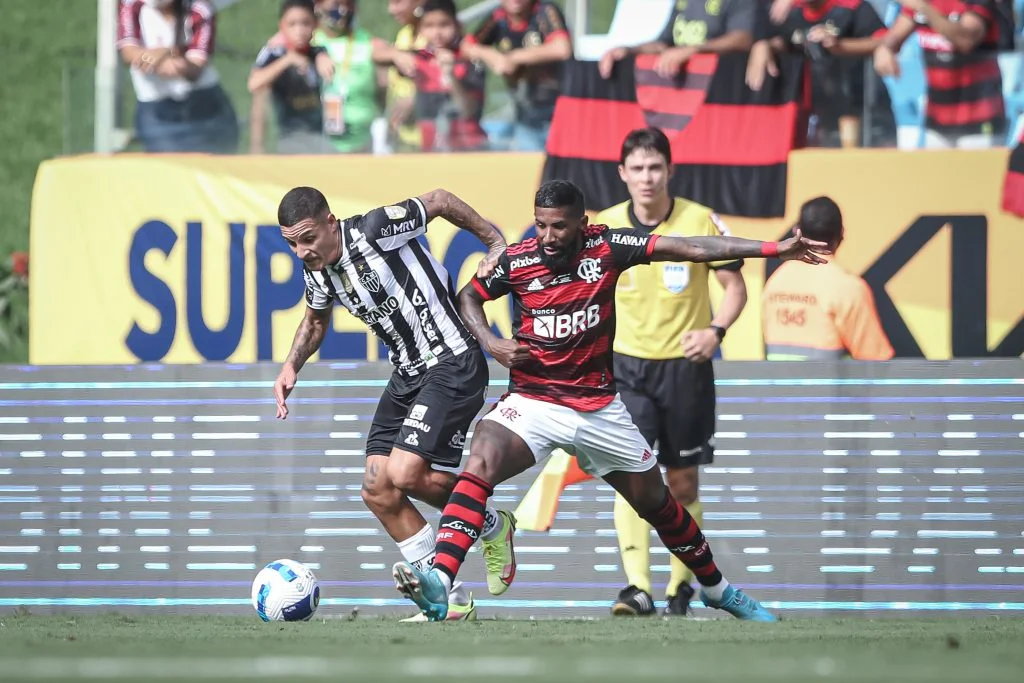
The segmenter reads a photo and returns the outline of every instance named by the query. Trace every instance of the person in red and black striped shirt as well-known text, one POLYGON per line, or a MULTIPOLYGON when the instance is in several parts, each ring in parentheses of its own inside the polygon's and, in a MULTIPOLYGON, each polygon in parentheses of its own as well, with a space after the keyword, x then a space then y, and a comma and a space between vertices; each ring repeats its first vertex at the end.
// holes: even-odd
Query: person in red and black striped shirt
POLYGON ((881 76, 899 76, 899 65, 896 54, 909 36, 917 30, 924 53, 927 77, 926 147, 982 148, 998 145, 1005 134, 1007 125, 997 53, 1000 38, 994 0, 901 0, 902 11, 875 52, 875 68, 881 76))
POLYGON ((547 0, 502 0, 501 5, 488 16, 472 34, 467 35, 462 47, 464 54, 470 59, 483 62, 492 72, 506 79, 515 107, 515 120, 510 145, 513 151, 544 151, 561 86, 562 62, 572 59, 573 51, 571 38, 559 5, 547 0))
POLYGON ((420 34, 427 42, 427 47, 416 52, 416 82, 415 115, 421 131, 422 147, 424 151, 447 150, 454 152, 486 148, 487 137, 480 123, 484 104, 486 73, 480 65, 467 59, 462 50, 462 29, 458 21, 453 0, 427 0, 422 7, 420 22, 420 34))
POLYGON ((392 570, 398 590, 412 599, 432 621, 446 618, 448 590, 483 526, 486 502, 495 486, 523 472, 559 448, 574 454, 583 470, 611 485, 658 533, 667 548, 693 571, 701 585, 703 602, 745 620, 776 621, 757 601, 728 584, 715 564, 712 552, 696 521, 668 491, 650 447, 633 422, 616 390, 612 364, 612 343, 615 327, 615 293, 618 276, 630 267, 655 261, 706 262, 773 256, 816 263, 824 262, 816 253, 827 249, 824 243, 809 241, 799 235, 777 244, 722 236, 696 237, 661 236, 633 228, 612 229, 604 225, 588 226, 583 193, 569 181, 556 180, 543 184, 535 196, 535 222, 538 236, 509 247, 496 263, 482 263, 476 278, 459 293, 460 310, 466 326, 496 360, 511 370, 511 387, 491 412, 477 423, 468 462, 440 519, 434 566, 429 572, 402 561, 392 570), (511 294, 517 311, 516 339, 501 339, 493 333, 484 314, 483 303, 511 294))
POLYGON ((412 73, 416 89, 414 111, 421 138, 422 151, 464 151, 485 149, 487 145, 487 136, 480 123, 483 110, 486 74, 480 65, 467 59, 462 49, 463 35, 453 0, 427 0, 421 5, 418 27, 420 37, 425 43, 425 47, 409 52, 386 48, 378 51, 374 58, 380 63, 395 64, 402 62, 412 73))

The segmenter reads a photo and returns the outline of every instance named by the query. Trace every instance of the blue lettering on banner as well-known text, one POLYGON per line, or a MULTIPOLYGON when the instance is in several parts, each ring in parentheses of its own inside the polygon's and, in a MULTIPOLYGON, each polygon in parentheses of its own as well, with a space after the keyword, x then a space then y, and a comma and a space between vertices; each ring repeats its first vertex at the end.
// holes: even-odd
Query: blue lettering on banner
POLYGON ((139 297, 155 308, 161 323, 155 332, 144 332, 135 321, 125 339, 126 346, 141 361, 159 361, 168 353, 174 340, 177 323, 174 293, 169 286, 146 268, 145 259, 148 252, 155 249, 168 257, 177 241, 177 235, 167 223, 156 219, 145 223, 135 232, 129 251, 129 276, 133 287, 139 297))
POLYGON ((203 225, 198 222, 188 222, 186 236, 186 317, 191 338, 198 354, 206 360, 221 361, 227 359, 238 346, 242 336, 245 312, 245 264, 244 241, 246 227, 244 223, 229 223, 230 236, 229 259, 228 319, 222 330, 212 330, 207 326, 203 315, 202 260, 203 225))

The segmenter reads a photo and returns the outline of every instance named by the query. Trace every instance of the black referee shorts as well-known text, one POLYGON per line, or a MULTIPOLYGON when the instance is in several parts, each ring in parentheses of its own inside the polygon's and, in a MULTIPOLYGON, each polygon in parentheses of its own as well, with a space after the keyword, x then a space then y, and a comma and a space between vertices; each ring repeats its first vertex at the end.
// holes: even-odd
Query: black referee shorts
POLYGON ((445 467, 457 467, 461 462, 470 426, 483 406, 489 379, 487 364, 481 350, 476 345, 459 355, 446 358, 420 375, 408 376, 397 371, 393 373, 378 404, 367 439, 366 455, 389 455, 394 447, 418 454, 432 464, 445 467))
POLYGON ((714 452, 710 442, 714 435, 716 423, 716 399, 713 366, 711 362, 694 363, 686 359, 648 360, 614 353, 614 374, 620 395, 638 428, 647 441, 658 450, 657 461, 666 468, 683 468, 713 463, 714 452))

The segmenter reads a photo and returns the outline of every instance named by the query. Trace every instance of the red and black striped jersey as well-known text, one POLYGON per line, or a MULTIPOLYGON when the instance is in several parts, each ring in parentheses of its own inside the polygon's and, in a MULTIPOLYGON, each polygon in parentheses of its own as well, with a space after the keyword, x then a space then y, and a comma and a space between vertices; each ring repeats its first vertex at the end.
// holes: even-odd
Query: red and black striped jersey
POLYGON ((486 145, 487 136, 480 123, 483 110, 486 74, 482 66, 464 59, 458 49, 454 50, 454 61, 449 68, 443 67, 432 50, 422 49, 413 53, 416 61, 416 75, 415 116, 421 132, 421 141, 423 151, 480 149, 486 145))
POLYGON ((604 225, 592 225, 583 230, 583 247, 565 271, 555 272, 544 265, 538 240, 534 238, 509 246, 490 277, 473 279, 473 284, 485 299, 492 300, 511 293, 514 304, 514 339, 531 347, 531 361, 510 371, 510 390, 528 397, 563 405, 576 410, 589 412, 601 409, 614 399, 616 389, 612 369, 612 349, 615 326, 615 290, 619 275, 630 267, 649 263, 657 236, 638 229, 611 229, 604 225))
POLYGON ((954 22, 959 22, 962 16, 969 13, 976 15, 985 23, 985 32, 982 39, 972 52, 965 54, 957 52, 949 39, 925 23, 925 18, 904 7, 903 12, 915 21, 920 43, 924 53, 928 88, 927 127, 936 129, 992 127, 995 133, 1005 128, 1005 114, 1000 67, 998 61, 999 30, 993 0, 931 0, 931 6, 954 22))
MULTIPOLYGON (((465 37, 466 43, 491 46, 504 54, 517 49, 538 47, 559 40, 572 40, 559 4, 545 0, 534 0, 528 15, 524 20, 514 20, 503 7, 499 7, 486 17, 474 32, 465 37)), ((532 126, 540 126, 552 120, 555 104, 561 91, 563 63, 550 61, 522 66, 507 78, 513 94, 517 121, 532 126)))

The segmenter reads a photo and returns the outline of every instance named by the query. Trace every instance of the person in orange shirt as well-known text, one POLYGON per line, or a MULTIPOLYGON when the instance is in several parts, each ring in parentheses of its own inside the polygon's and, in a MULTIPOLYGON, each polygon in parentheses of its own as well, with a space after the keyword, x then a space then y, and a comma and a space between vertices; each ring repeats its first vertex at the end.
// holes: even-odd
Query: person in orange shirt
MULTIPOLYGON (((762 293, 762 325, 767 360, 806 360, 852 358, 858 360, 891 360, 895 353, 882 327, 870 287, 860 276, 848 272, 834 260, 814 269, 797 262, 783 263, 768 280, 762 293)), ((840 207, 830 197, 822 196, 806 201, 801 208, 797 226, 808 239, 826 241, 834 254, 843 241, 844 229, 840 207)))

